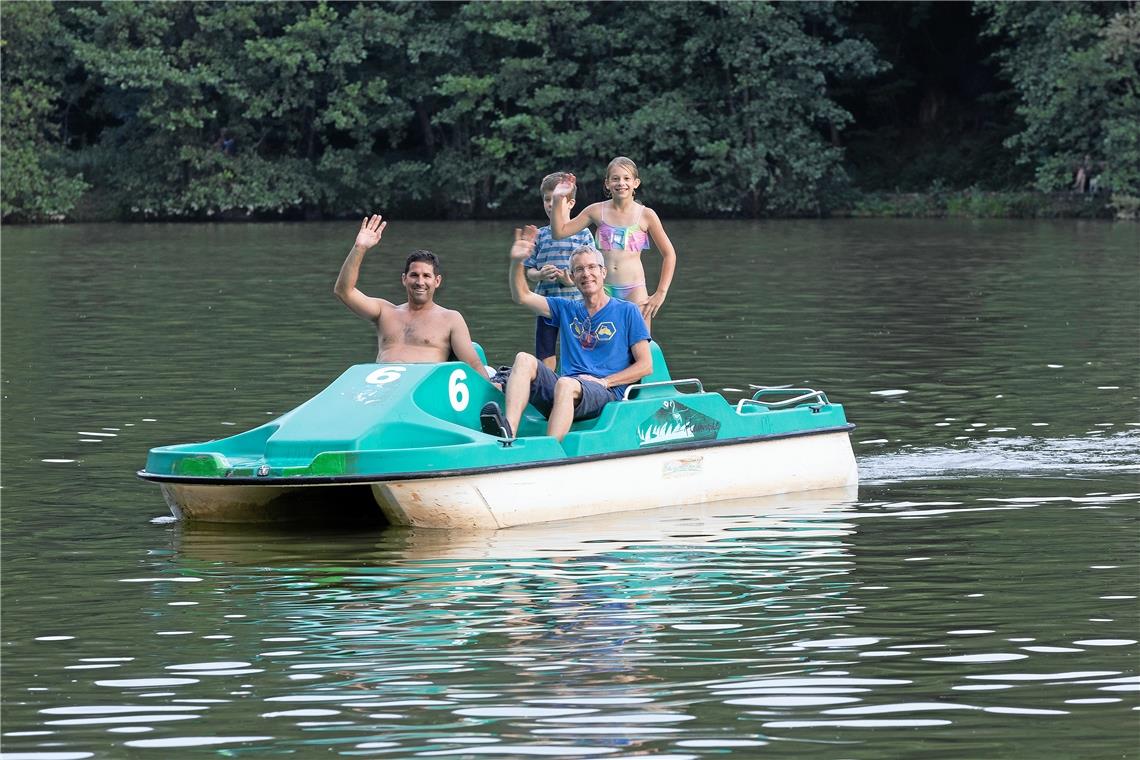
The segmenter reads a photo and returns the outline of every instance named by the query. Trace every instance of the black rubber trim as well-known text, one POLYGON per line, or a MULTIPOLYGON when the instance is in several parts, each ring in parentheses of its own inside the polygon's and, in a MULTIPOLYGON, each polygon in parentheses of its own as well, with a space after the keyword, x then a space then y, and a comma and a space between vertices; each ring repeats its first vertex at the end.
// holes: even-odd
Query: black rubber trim
POLYGON ((851 431, 857 427, 852 423, 843 426, 788 433, 762 435, 686 443, 666 444, 649 448, 540 461, 470 468, 370 475, 296 476, 257 477, 253 476, 231 477, 181 476, 149 473, 144 470, 135 472, 139 478, 156 483, 179 483, 201 485, 244 485, 277 486, 371 483, 453 477, 549 467, 619 458, 650 455, 665 452, 677 452, 710 448, 767 440, 775 440, 851 431))

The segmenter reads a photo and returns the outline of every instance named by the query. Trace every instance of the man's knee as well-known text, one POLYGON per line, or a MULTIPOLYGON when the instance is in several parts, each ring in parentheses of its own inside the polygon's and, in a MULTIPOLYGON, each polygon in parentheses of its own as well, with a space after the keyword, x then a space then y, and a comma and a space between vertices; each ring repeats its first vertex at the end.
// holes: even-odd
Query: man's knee
POLYGON ((527 377, 532 380, 537 373, 538 360, 534 355, 524 352, 519 352, 516 355, 512 368, 512 375, 519 374, 527 377))
POLYGON ((568 401, 574 401, 581 395, 582 389, 580 381, 576 379, 567 377, 561 377, 556 381, 554 389, 554 399, 556 403, 560 401, 564 403, 568 401))

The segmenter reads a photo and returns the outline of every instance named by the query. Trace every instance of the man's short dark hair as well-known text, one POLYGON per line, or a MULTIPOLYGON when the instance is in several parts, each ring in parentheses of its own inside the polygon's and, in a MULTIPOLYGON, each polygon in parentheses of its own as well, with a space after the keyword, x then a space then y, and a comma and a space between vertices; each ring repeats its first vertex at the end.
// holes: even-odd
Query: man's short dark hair
POLYGON ((441 274, 441 263, 439 257, 431 251, 424 249, 420 249, 412 252, 407 258, 404 271, 406 275, 410 269, 411 264, 422 261, 430 263, 433 269, 433 274, 437 276, 441 274))

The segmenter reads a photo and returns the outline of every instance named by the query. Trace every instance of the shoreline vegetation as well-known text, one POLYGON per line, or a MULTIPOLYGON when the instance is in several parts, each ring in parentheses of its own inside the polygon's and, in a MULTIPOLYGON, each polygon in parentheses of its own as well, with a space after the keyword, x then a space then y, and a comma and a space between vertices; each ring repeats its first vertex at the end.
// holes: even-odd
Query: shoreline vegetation
MULTIPOLYGON (((847 203, 818 213, 764 217, 770 219, 818 218, 929 218, 988 219, 1137 219, 1137 208, 1128 213, 1115 207, 1109 193, 1079 194, 1065 191, 1052 193, 1033 191, 966 191, 897 192, 878 192, 858 194, 847 203)), ((237 209, 197 216, 178 216, 164 217, 153 214, 132 215, 126 218, 117 218, 113 210, 101 209, 89 199, 80 201, 64 219, 32 222, 83 223, 217 222, 228 223, 286 221, 330 221, 340 219, 356 219, 355 215, 318 215, 299 209, 269 214, 237 209)), ((525 218, 526 211, 498 216, 482 215, 481 220, 525 218)), ((412 213, 400 215, 404 220, 433 220, 433 216, 412 213)), ((685 215, 685 208, 670 210, 671 218, 698 218, 685 215)), ((707 214, 699 218, 746 218, 725 214, 707 214)))
POLYGON ((1089 3, 928 2, 772 3, 759 0, 631 3, 486 2, 70 3, 28 0, 0 4, 0 217, 4 224, 63 222, 306 220, 356 218, 377 209, 404 219, 501 219, 534 214, 540 177, 558 169, 578 174, 582 204, 601 199, 601 169, 616 155, 629 155, 641 168, 640 199, 674 218, 948 217, 1137 219, 1140 214, 1140 3, 1130 0, 1089 3))
POLYGON ((1087 219, 1136 219, 1136 209, 1122 214, 1108 194, 1078 194, 1070 192, 998 191, 966 191, 915 193, 869 193, 862 196, 848 209, 837 209, 830 215, 838 217, 873 218, 1057 219, 1062 218, 1087 219))

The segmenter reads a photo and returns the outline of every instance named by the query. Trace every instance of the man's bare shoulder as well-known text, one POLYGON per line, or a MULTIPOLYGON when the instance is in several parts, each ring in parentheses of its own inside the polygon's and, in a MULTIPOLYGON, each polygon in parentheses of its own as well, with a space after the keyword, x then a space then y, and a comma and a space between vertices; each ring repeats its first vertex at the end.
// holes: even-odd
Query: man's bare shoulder
POLYGON ((433 319, 444 321, 451 323, 464 321, 462 315, 459 311, 447 308, 435 302, 430 311, 425 311, 425 316, 429 316, 433 319))
POLYGON ((434 302, 427 306, 422 308, 414 308, 406 302, 394 307, 396 310, 409 315, 414 315, 419 318, 426 318, 434 320, 441 319, 449 319, 458 312, 446 308, 434 302))

